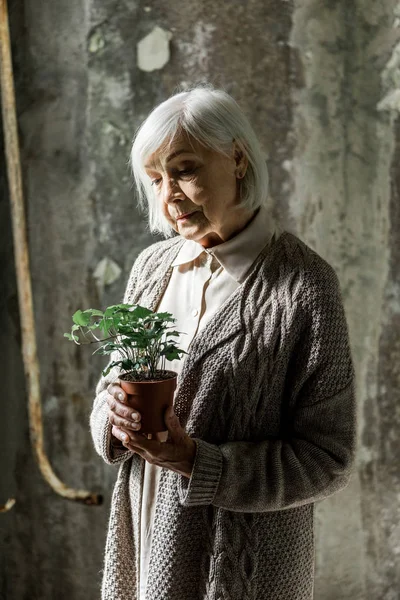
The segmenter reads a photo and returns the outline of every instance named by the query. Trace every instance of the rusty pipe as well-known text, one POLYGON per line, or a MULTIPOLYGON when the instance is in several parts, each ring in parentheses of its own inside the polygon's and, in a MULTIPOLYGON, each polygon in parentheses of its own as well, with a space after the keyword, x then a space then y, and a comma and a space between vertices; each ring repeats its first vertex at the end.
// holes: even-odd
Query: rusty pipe
POLYGON ((8 499, 5 505, 0 505, 0 513, 8 512, 13 507, 15 503, 15 499, 13 498, 9 498, 11 499, 8 499))
MULTIPOLYGON (((40 388, 40 372, 37 351, 28 248, 19 148, 15 99, 8 18, 7 0, 0 0, 0 76, 3 126, 10 198, 14 249, 16 266, 19 307, 22 333, 22 348, 24 368, 27 387, 30 437, 35 456, 41 473, 46 481, 56 493, 67 499, 90 505, 99 505, 102 501, 102 496, 86 491, 69 488, 55 474, 45 453, 43 439, 43 431, 40 388)), ((3 508, 7 510, 11 507, 9 501, 3 508)))

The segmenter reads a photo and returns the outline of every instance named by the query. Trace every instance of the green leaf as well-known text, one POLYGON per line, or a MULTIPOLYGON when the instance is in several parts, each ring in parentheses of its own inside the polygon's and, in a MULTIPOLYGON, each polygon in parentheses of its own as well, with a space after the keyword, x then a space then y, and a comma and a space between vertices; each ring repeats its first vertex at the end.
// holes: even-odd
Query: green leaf
POLYGON ((86 311, 84 312, 81 310, 77 310, 74 314, 72 318, 74 323, 80 326, 85 326, 89 324, 90 320, 90 316, 86 311))
POLYGON ((119 350, 119 345, 111 343, 108 343, 101 346, 95 350, 92 354, 98 353, 102 355, 105 355, 110 354, 115 350, 119 350))
POLYGON ((168 312, 156 313, 143 306, 130 304, 116 304, 106 308, 104 312, 96 309, 80 310, 74 313, 71 333, 63 334, 66 338, 79 344, 80 337, 83 343, 97 343, 101 344, 92 354, 98 353, 104 355, 116 353, 122 359, 113 362, 103 371, 108 373, 114 366, 129 370, 152 374, 161 356, 169 360, 179 359, 181 355, 188 353, 176 347, 175 342, 180 333, 174 329, 175 318, 168 312), (95 337, 104 338, 95 340, 92 334, 96 328, 102 333, 96 333, 95 337), (73 333, 79 329, 79 337, 73 333))
POLYGON ((169 345, 162 351, 162 355, 164 356, 169 360, 179 359, 179 353, 176 347, 171 345, 169 345))
POLYGON ((91 309, 91 315, 94 316, 98 316, 103 317, 103 312, 99 310, 95 309, 91 309))
POLYGON ((105 311, 104 312, 104 317, 107 318, 112 317, 115 313, 118 308, 116 305, 112 305, 112 306, 107 307, 105 311))
POLYGON ((64 333, 64 337, 65 337, 71 341, 79 342, 79 340, 78 336, 73 335, 69 333, 64 333))
POLYGON ((139 319, 144 319, 150 315, 154 314, 153 313, 150 309, 137 305, 131 314, 136 318, 139 319))
POLYGON ((136 362, 126 359, 123 360, 115 361, 109 364, 107 368, 103 371, 103 375, 105 376, 110 372, 112 368, 119 366, 120 366, 126 371, 132 371, 137 370, 138 366, 136 362))
POLYGON ((162 312, 158 312, 154 314, 158 317, 157 318, 163 321, 171 321, 171 320, 175 321, 177 320, 173 317, 172 313, 166 312, 160 313, 162 312))

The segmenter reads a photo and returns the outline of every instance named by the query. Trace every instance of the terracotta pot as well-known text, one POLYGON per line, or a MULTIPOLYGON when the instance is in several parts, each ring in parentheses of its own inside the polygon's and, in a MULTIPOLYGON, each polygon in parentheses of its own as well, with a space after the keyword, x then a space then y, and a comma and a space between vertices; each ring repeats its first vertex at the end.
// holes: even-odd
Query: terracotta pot
POLYGON ((164 419, 164 414, 167 407, 173 405, 174 392, 177 385, 177 373, 173 371, 166 371, 175 376, 164 380, 136 381, 137 382, 126 381, 120 377, 120 386, 128 395, 127 401, 131 407, 137 410, 141 415, 141 428, 138 432, 147 433, 155 433, 167 430, 164 419))

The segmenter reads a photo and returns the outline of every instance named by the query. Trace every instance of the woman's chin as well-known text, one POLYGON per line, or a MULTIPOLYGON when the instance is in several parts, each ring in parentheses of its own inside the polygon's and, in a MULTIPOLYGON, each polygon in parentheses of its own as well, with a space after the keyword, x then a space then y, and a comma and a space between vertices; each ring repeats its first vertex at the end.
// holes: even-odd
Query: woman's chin
POLYGON ((182 219, 177 221, 178 232, 184 237, 190 236, 190 239, 192 239, 193 235, 201 236, 204 227, 193 219, 182 219))
POLYGON ((198 231, 194 228, 186 228, 179 231, 179 234, 186 239, 193 241, 199 241, 197 240, 201 238, 201 236, 198 231))

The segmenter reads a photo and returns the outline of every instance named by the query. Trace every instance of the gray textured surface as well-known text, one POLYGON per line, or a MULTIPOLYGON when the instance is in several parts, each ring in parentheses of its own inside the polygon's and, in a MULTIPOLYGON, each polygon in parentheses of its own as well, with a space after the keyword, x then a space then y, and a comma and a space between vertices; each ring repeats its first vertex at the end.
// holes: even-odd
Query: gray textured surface
POLYGON ((104 306, 120 299, 132 260, 152 240, 136 210, 127 163, 131 136, 151 108, 179 86, 208 79, 232 93, 251 118, 269 159, 275 215, 282 225, 311 245, 336 268, 341 281, 350 328, 357 373, 360 417, 358 469, 346 491, 317 505, 316 600, 398 600, 400 586, 399 473, 400 255, 400 132, 398 123, 400 76, 400 7, 395 0, 315 1, 251 0, 246 3, 134 2, 129 0, 13 1, 10 6, 24 180, 41 373, 46 449, 55 470, 68 484, 105 493, 103 507, 83 507, 58 498, 42 480, 30 451, 6 181, 3 164, 0 173, 1 314, 3 409, 1 422, 1 503, 14 494, 18 502, 11 512, 0 516, 0 597, 8 600, 97 599, 111 489, 116 471, 102 464, 92 448, 88 425, 93 389, 102 363, 87 348, 78 350, 61 336, 68 329, 72 312, 79 307, 104 306), (161 71, 143 72, 136 65, 136 46, 156 25, 172 33, 170 59, 161 71), (123 269, 120 278, 102 290, 97 287, 93 272, 104 257, 114 261, 123 269))

